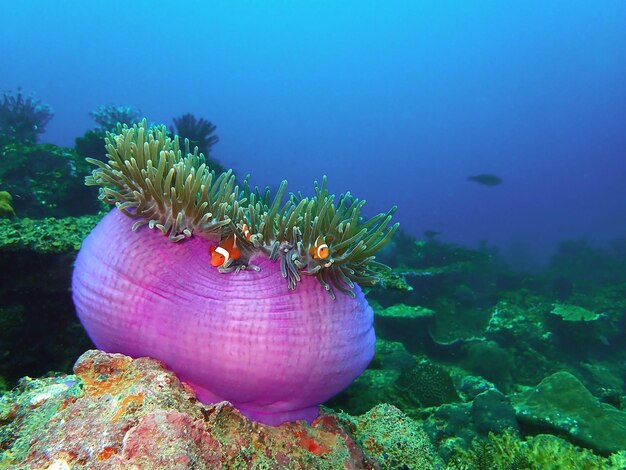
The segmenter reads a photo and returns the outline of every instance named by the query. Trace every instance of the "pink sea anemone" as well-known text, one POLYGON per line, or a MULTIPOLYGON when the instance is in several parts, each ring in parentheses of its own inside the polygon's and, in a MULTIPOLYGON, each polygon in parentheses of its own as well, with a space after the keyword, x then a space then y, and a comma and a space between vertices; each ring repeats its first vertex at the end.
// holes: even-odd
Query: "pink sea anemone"
POLYGON ((77 259, 73 279, 73 296, 79 317, 96 346, 106 351, 160 359, 196 390, 199 400, 209 403, 228 399, 249 418, 271 425, 298 419, 312 420, 318 414, 318 405, 348 386, 366 368, 374 353, 373 315, 357 283, 372 284, 376 279, 374 253, 389 240, 397 226, 387 227, 393 210, 364 222, 359 215, 362 202, 343 194, 336 205, 322 183, 310 199, 292 195, 283 203, 285 184, 271 202, 268 192, 239 191, 230 172, 217 176, 202 163, 202 155, 181 153, 177 139, 169 139, 163 127, 147 130, 145 122, 107 136, 108 164, 92 160, 98 167, 87 183, 101 185, 101 199, 117 205, 86 238, 77 259), (228 237, 236 239, 242 255, 218 268, 212 267, 210 249, 228 237), (323 240, 329 249, 321 259, 311 247, 323 240), (148 228, 158 228, 168 239, 148 228), (244 224, 252 235, 243 234, 244 224))

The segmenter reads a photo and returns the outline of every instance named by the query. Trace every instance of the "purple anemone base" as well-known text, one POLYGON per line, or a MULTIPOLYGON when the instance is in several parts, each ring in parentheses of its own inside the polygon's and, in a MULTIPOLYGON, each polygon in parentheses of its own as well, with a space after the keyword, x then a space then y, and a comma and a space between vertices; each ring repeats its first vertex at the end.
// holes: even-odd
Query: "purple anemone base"
POLYGON ((345 388, 364 371, 374 355, 375 343, 372 311, 359 288, 355 287, 356 299, 339 292, 334 302, 315 277, 305 276, 294 291, 288 290, 286 280, 281 276, 279 264, 262 255, 252 260, 261 270, 222 274, 210 264, 209 246, 217 244, 197 235, 174 244, 159 232, 144 227, 133 233, 131 227, 134 221, 115 209, 104 218, 84 241, 76 261, 72 284, 74 301, 80 320, 96 346, 104 351, 121 353, 134 357, 148 356, 162 361, 194 389, 202 403, 212 403, 228 400, 250 419, 272 425, 302 419, 311 421, 318 415, 318 406, 345 388))

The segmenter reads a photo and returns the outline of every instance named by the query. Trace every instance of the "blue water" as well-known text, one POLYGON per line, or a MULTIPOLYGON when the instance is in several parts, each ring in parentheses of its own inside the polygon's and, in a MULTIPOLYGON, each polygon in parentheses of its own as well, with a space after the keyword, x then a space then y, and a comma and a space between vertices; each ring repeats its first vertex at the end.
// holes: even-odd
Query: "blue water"
POLYGON ((286 177, 292 190, 311 191, 312 181, 328 174, 331 191, 348 191, 367 200, 370 214, 398 204, 397 220, 414 236, 427 229, 441 232, 442 239, 474 246, 483 238, 506 252, 516 243, 526 245, 538 262, 551 253, 557 241, 585 236, 598 245, 626 235, 626 1, 400 2, 347 1, 343 2, 216 2, 114 1, 24 1, 0 2, 0 90, 36 91, 39 98, 52 106, 55 116, 41 140, 73 147, 74 139, 95 125, 88 113, 101 104, 130 105, 141 110, 150 121, 171 124, 172 118, 188 111, 217 123, 220 142, 214 149, 214 157, 242 174, 251 173, 255 184, 273 186, 286 177), (493 173, 504 179, 502 185, 490 187, 467 181, 467 175, 493 173))

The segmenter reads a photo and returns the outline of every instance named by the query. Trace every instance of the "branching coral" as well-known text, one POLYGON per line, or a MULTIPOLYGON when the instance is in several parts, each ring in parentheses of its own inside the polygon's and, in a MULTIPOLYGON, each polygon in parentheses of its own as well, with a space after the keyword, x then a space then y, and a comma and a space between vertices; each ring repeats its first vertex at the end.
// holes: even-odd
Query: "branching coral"
POLYGON ((204 154, 205 156, 209 156, 212 148, 219 140, 218 136, 214 134, 216 127, 213 123, 202 118, 198 119, 191 113, 187 113, 173 120, 175 126, 170 128, 171 132, 189 140, 191 148, 198 147, 199 152, 204 154))
POLYGON ((141 119, 139 113, 129 106, 101 105, 89 114, 92 116, 98 125, 101 131, 110 131, 116 129, 118 123, 125 124, 129 126, 138 123, 141 119))
POLYGON ((7 142, 12 142, 35 143, 39 134, 43 133, 47 124, 52 119, 53 114, 49 106, 32 97, 25 97, 19 88, 17 92, 4 92, 0 101, 0 141, 7 142))
POLYGON ((110 204, 114 204, 125 214, 138 220, 133 226, 134 231, 144 225, 159 229, 174 242, 190 237, 195 233, 209 237, 217 235, 223 240, 235 233, 244 255, 231 266, 235 269, 245 268, 254 256, 264 253, 272 260, 280 262, 282 275, 287 279, 289 288, 294 290, 303 275, 315 275, 334 299, 334 289, 351 294, 354 283, 369 285, 376 283, 377 277, 374 268, 382 266, 374 260, 375 253, 390 240, 398 225, 389 226, 395 208, 364 221, 360 212, 365 202, 346 193, 336 197, 328 193, 325 180, 315 186, 315 194, 309 198, 294 194, 285 198, 286 182, 282 182, 274 198, 269 191, 250 190, 246 180, 240 189, 231 170, 218 175, 208 168, 197 148, 191 154, 188 140, 183 151, 177 136, 170 138, 164 126, 148 128, 145 120, 131 127, 119 125, 116 133, 108 133, 105 140, 109 162, 87 159, 98 168, 87 179, 87 185, 101 185, 101 199, 110 204), (311 249, 321 242, 328 245, 329 255, 322 258, 314 256, 311 249), (244 233, 244 225, 253 234, 248 241, 244 233))

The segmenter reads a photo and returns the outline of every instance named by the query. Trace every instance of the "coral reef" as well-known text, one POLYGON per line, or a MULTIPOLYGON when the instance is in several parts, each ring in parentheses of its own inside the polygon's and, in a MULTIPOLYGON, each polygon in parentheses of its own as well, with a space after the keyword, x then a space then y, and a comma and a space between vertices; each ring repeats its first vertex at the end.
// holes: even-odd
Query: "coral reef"
POLYGON ((406 281, 405 277, 400 273, 387 270, 379 270, 379 277, 380 281, 378 285, 373 287, 373 289, 380 288, 382 292, 379 293, 379 296, 384 292, 388 290, 407 293, 412 291, 414 289, 406 281))
POLYGON ((170 131, 174 134, 178 135, 181 139, 185 139, 189 140, 190 148, 198 147, 198 151, 206 157, 210 156, 212 147, 219 141, 219 137, 214 134, 216 127, 213 123, 202 118, 198 119, 191 113, 187 113, 173 119, 174 126, 170 127, 170 131))
POLYGON ((590 310, 580 305, 556 303, 548 314, 545 323, 547 329, 553 333, 553 340, 562 353, 568 353, 571 358, 577 358, 585 361, 594 357, 601 347, 607 346, 609 335, 614 334, 615 327, 609 315, 590 310))
MULTIPOLYGON (((427 232, 424 239, 418 241, 400 230, 395 234, 393 239, 377 256, 381 261, 393 267, 393 271, 383 276, 383 284, 386 289, 376 288, 372 289, 370 296, 385 307, 400 303, 425 307, 434 310, 442 303, 451 304, 456 310, 481 309, 491 306, 496 300, 501 281, 506 276, 511 274, 497 254, 488 246, 481 246, 479 250, 473 250, 450 243, 445 243, 437 239, 437 233, 427 232)), ((454 313, 450 316, 463 318, 468 315, 454 313)), ((446 318, 443 323, 449 323, 446 318)))
POLYGON ((442 242, 434 231, 417 240, 395 231, 389 220, 393 210, 367 221, 361 214, 362 203, 349 195, 331 196, 323 179, 310 197, 287 193, 284 182, 275 191, 252 189, 247 178, 239 181, 190 147, 200 147, 188 131, 174 137, 162 126, 149 129, 145 122, 125 126, 112 123, 86 133, 77 143, 77 151, 22 141, 0 142, 0 189, 0 207, 9 202, 0 221, 0 388, 0 468, 125 468, 133 465, 155 468, 242 466, 406 468, 625 468, 626 393, 624 383, 626 320, 626 241, 618 240, 599 250, 584 240, 562 243, 547 270, 530 274, 509 270, 496 251, 484 245, 477 251, 442 242), (75 377, 51 373, 43 380, 22 379, 16 389, 6 393, 20 376, 45 374, 51 369, 69 372, 76 356, 93 346, 76 319, 68 284, 77 250, 93 226, 76 265, 73 293, 80 318, 98 347, 138 356, 152 355, 167 363, 176 376, 149 359, 133 360, 91 351, 79 361, 75 377), (83 155, 96 167, 88 183, 100 187, 101 205, 94 202, 80 181, 91 169, 83 155), (107 215, 58 219, 48 217, 92 212, 111 203, 118 207, 107 215), (334 415, 325 406, 364 416, 334 415), (377 262, 394 265, 391 272, 377 262), (378 336, 375 347, 372 320, 378 336), (232 257, 220 261, 216 253, 232 257))
POLYGON ((94 158, 102 161, 106 161, 106 150, 104 144, 104 140, 106 133, 106 131, 99 129, 91 129, 86 131, 84 135, 75 139, 75 144, 74 148, 77 154, 82 158, 94 158))
POLYGON ((599 248, 592 245, 589 240, 583 238, 575 240, 565 240, 559 243, 556 253, 551 258, 547 272, 554 278, 565 279, 571 283, 573 293, 588 291, 596 287, 612 283, 617 279, 623 279, 626 275, 626 241, 622 239, 614 240, 608 248, 599 248))
POLYGON ((513 407, 509 399, 502 393, 495 389, 489 389, 479 394, 473 399, 470 411, 475 429, 479 435, 488 435, 490 432, 501 433, 508 429, 518 431, 518 425, 513 407))
POLYGON ((585 308, 577 305, 561 304, 554 304, 554 307, 550 313, 560 316, 563 320, 571 322, 589 322, 599 319, 600 315, 585 308))
POLYGON ((375 308, 375 326, 379 335, 390 340, 397 341, 401 341, 406 348, 412 352, 417 352, 422 350, 422 343, 423 337, 427 335, 435 313, 433 310, 418 306, 409 306, 402 304, 397 304, 386 308, 375 308))
POLYGON ((118 124, 124 124, 130 126, 141 121, 140 113, 129 106, 101 105, 93 111, 90 114, 97 124, 100 131, 110 131, 115 130, 118 124))
POLYGON ((132 107, 128 106, 101 105, 93 111, 90 114, 97 124, 97 128, 87 130, 84 135, 75 139, 75 152, 82 158, 92 158, 107 162, 107 154, 105 146, 105 141, 106 133, 116 129, 118 124, 124 124, 131 126, 140 121, 140 116, 132 107))
POLYGON ((36 143, 39 134, 45 132, 45 127, 52 118, 53 114, 49 106, 32 97, 25 97, 19 88, 16 92, 4 92, 0 100, 0 147, 12 142, 31 143, 36 143))
POLYGON ((0 219, 0 346, 0 375, 5 377, 10 388, 21 376, 43 374, 50 370, 69 372, 74 361, 85 349, 93 346, 77 319, 68 287, 76 254, 84 238, 102 217, 96 216, 86 216, 77 218, 53 219, 0 219))
POLYGON ((82 215, 96 212, 99 207, 94 198, 96 193, 93 189, 85 187, 83 183, 85 176, 89 174, 90 166, 71 149, 48 144, 21 143, 17 142, 0 147, 0 185, 13 196, 13 208, 20 217, 61 217, 82 215))
POLYGON ((0 252, 6 253, 11 252, 25 251, 29 253, 46 254, 73 252, 78 251, 84 239, 102 218, 103 214, 77 217, 33 219, 28 218, 8 220, 0 220, 0 252))
POLYGON ((0 467, 31 469, 40 468, 111 469, 134 468, 166 469, 251 468, 316 468, 323 469, 346 468, 394 468, 406 462, 406 468, 433 468, 441 463, 421 428, 393 407, 380 406, 358 419, 343 415, 339 418, 326 410, 310 425, 302 421, 273 427, 252 422, 243 417, 226 401, 206 407, 196 401, 189 389, 159 362, 148 358, 132 359, 123 355, 89 351, 76 362, 73 376, 62 375, 41 379, 23 379, 17 389, 0 398, 0 467))
POLYGON ((403 372, 396 381, 396 385, 414 405, 425 407, 430 407, 452 402, 459 401, 456 389, 449 374, 446 369, 439 365, 427 360, 422 360, 413 367, 403 372))
MULTIPOLYGON (((544 324, 552 303, 544 298, 526 290, 521 290, 511 294, 502 294, 502 299, 492 308, 489 320, 485 330, 485 336, 487 341, 495 346, 506 350, 508 354, 498 354, 495 348, 479 348, 475 350, 473 356, 479 361, 484 351, 498 356, 500 364, 513 361, 508 370, 498 371, 494 369, 490 375, 494 379, 501 382, 534 385, 546 376, 565 366, 559 357, 552 336, 544 324)), ((465 362, 468 367, 475 368, 478 363, 472 359, 471 354, 465 362)), ((484 372, 485 366, 478 366, 477 373, 484 372)))
POLYGON ((443 461, 435 452, 431 442, 419 423, 408 418, 396 407, 386 404, 380 404, 358 418, 353 418, 346 415, 340 415, 342 419, 348 423, 357 441, 367 453, 375 458, 382 464, 383 468, 432 469, 443 467, 443 461))
POLYGON ((511 372, 514 362, 510 352, 493 341, 477 341, 463 345, 463 356, 459 362, 467 370, 474 374, 478 375, 495 384, 499 389, 507 391, 511 385, 511 372))
POLYGON ((527 469, 532 470, 585 469, 623 469, 626 465, 626 451, 616 453, 607 458, 600 457, 588 450, 579 448, 558 437, 545 434, 536 435, 526 440, 519 437, 516 433, 509 430, 502 433, 490 433, 488 439, 475 439, 470 449, 458 448, 456 454, 449 460, 447 469, 453 470, 527 469))
POLYGON ((626 412, 618 410, 612 406, 598 401, 575 376, 565 371, 560 371, 546 378, 534 388, 512 397, 518 419, 527 427, 567 436, 573 441, 606 455, 623 450, 626 442, 626 412))

